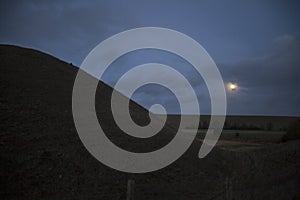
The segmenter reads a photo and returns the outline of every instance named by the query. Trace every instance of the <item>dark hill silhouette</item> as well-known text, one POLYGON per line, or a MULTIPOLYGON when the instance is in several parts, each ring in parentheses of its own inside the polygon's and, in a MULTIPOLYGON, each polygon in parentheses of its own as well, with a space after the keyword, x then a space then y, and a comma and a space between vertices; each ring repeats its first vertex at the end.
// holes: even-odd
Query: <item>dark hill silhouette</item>
MULTIPOLYGON (((128 178, 136 181, 135 199, 223 199, 231 197, 237 199, 289 199, 296 198, 299 187, 299 160, 300 156, 299 141, 294 141, 281 144, 270 144, 256 148, 250 151, 229 150, 217 147, 205 159, 199 160, 197 156, 201 143, 196 140, 188 151, 178 160, 166 168, 155 172, 144 174, 131 174, 119 172, 103 165, 91 156, 84 147, 78 136, 73 122, 71 106, 73 84, 78 68, 53 57, 35 50, 6 45, 0 45, 0 109, 1 113, 0 118, 0 176, 1 180, 0 199, 126 199, 126 186, 128 178)), ((109 138, 118 145, 126 149, 134 151, 147 151, 161 147, 172 139, 174 131, 167 126, 157 135, 150 139, 134 139, 124 134, 115 124, 109 109, 112 89, 103 83, 99 81, 96 97, 96 108, 98 116, 101 116, 101 123, 109 138)), ((141 125, 149 122, 148 111, 131 100, 130 105, 130 111, 134 120, 141 125)))

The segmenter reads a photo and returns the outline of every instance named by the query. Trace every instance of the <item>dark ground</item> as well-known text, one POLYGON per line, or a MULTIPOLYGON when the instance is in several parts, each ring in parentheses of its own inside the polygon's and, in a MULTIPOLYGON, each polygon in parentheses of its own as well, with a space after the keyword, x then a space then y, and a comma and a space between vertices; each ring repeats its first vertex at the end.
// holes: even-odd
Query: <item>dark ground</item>
MULTIPOLYGON (((206 157, 200 160, 197 156, 201 144, 200 140, 195 140, 189 150, 178 160, 166 168, 155 172, 143 174, 131 174, 119 172, 103 165, 89 154, 78 137, 73 121, 71 106, 73 83, 78 69, 55 58, 37 51, 13 46, 0 45, 0 52, 0 121, 0 166, 0 199, 9 199, 126 199, 127 179, 134 179, 136 184, 135 193, 135 199, 239 199, 300 199, 300 141, 296 140, 283 143, 269 143, 252 148, 231 146, 218 146, 206 157)), ((172 128, 166 127, 156 137, 149 139, 134 139, 121 132, 116 126, 109 111, 111 88, 99 82, 96 98, 96 107, 102 126, 111 140, 123 148, 134 151, 149 151, 163 146, 172 139, 172 128)), ((148 119, 148 112, 131 101, 131 113, 134 119, 140 124, 146 124, 148 119)))

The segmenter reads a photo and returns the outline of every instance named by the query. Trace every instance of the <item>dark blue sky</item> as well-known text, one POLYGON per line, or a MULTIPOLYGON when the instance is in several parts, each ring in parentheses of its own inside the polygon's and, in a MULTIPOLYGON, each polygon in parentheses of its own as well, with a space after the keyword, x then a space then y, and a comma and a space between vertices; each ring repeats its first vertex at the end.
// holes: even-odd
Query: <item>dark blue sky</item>
MULTIPOLYGON (((26 1, 1 1, 0 13, 0 43, 14 44, 38 49, 79 66, 87 54, 100 42, 112 35, 128 29, 147 26, 155 26, 169 28, 185 33, 200 43, 208 52, 217 64, 225 82, 235 82, 239 84, 240 90, 234 93, 228 93, 228 114, 257 115, 292 115, 300 116, 300 96, 299 92, 300 78, 300 1, 277 0, 267 1, 260 0, 238 1, 230 0, 218 1, 214 0, 200 1, 78 1, 51 1, 30 0, 26 1)), ((195 76, 189 64, 167 53, 156 51, 140 51, 123 57, 116 61, 102 79, 113 86, 116 79, 125 71, 138 64, 149 62, 159 61, 181 70, 184 75, 195 82, 191 84, 196 89, 202 113, 210 113, 210 103, 207 90, 201 78, 195 76)), ((147 107, 157 101, 166 105, 169 112, 173 113, 178 111, 176 100, 166 89, 152 86, 140 89, 134 96, 135 100, 147 107)))

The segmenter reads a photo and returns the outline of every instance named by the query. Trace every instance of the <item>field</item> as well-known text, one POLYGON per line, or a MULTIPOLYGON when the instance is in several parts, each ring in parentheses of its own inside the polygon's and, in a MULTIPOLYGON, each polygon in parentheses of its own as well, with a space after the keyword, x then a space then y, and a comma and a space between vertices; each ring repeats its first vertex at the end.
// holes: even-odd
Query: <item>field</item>
MULTIPOLYGON (((260 143, 269 142, 281 142, 282 138, 286 133, 286 131, 273 131, 253 130, 223 130, 221 136, 220 135, 220 140, 231 140, 249 142, 262 142, 260 143)), ((197 135, 198 139, 202 139, 205 137, 207 130, 205 129, 200 129, 202 130, 198 130, 198 134, 197 135)), ((188 129, 182 130, 188 134, 191 131, 188 129)))

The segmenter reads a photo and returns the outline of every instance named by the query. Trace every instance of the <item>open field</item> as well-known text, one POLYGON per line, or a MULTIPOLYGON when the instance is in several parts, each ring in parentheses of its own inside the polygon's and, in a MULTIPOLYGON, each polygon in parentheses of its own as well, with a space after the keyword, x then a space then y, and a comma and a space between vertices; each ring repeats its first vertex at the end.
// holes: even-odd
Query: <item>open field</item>
MULTIPOLYGON (((286 131, 273 131, 253 130, 223 130, 221 135, 220 138, 222 140, 235 140, 247 142, 281 142, 282 138, 286 133, 286 131)), ((205 129, 200 129, 202 130, 198 130, 197 138, 202 139, 205 137, 207 130, 205 129)), ((182 130, 188 134, 191 131, 188 129, 182 130)))
MULTIPOLYGON (((224 126, 225 131, 226 130, 241 130, 268 131, 287 131, 287 130, 291 124, 295 122, 300 120, 300 117, 277 116, 233 116, 227 115, 226 118, 224 126)), ((199 128, 197 129, 207 129, 210 121, 210 116, 206 115, 201 115, 200 118, 199 128)), ((178 115, 169 115, 169 120, 171 127, 172 125, 173 124, 177 124, 180 120, 180 116, 178 115)), ((188 125, 185 129, 194 129, 197 127, 192 127, 192 125, 188 125)), ((197 116, 189 115, 184 116, 192 119, 196 117, 197 116)))

